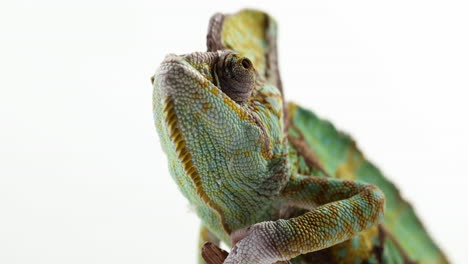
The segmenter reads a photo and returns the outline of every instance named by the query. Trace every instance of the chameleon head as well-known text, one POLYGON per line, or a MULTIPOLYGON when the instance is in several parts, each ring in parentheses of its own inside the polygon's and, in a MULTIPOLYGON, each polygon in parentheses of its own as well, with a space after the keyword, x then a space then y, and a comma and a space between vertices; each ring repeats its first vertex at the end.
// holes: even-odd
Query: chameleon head
MULTIPOLYGON (((171 173, 185 195, 195 206, 203 204, 224 215, 241 208, 231 208, 246 206, 255 210, 250 201, 241 201, 252 195, 265 195, 266 200, 277 193, 288 176, 287 161, 287 151, 283 123, 282 96, 276 87, 266 84, 256 72, 250 60, 232 52, 226 50, 213 52, 199 52, 186 55, 168 55, 162 63, 154 78, 154 90, 153 101, 155 122, 164 149, 169 159, 171 173), (233 205, 232 199, 239 201, 233 205)), ((230 226, 235 229, 235 223, 223 223, 226 229, 230 226)))

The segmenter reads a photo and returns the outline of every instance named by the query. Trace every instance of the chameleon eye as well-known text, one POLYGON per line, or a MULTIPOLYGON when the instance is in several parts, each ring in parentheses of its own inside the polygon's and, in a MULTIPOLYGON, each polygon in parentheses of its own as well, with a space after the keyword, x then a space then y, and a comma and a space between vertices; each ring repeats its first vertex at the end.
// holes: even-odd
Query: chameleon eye
POLYGON ((214 72, 216 77, 217 83, 219 87, 225 94, 238 103, 244 103, 249 99, 255 86, 255 79, 256 73, 252 63, 248 58, 242 57, 235 53, 229 52, 221 55, 218 62, 215 66, 214 72))
POLYGON ((246 68, 247 70, 251 68, 252 66, 252 65, 251 61, 247 58, 243 58, 241 61, 241 63, 245 70, 246 68))

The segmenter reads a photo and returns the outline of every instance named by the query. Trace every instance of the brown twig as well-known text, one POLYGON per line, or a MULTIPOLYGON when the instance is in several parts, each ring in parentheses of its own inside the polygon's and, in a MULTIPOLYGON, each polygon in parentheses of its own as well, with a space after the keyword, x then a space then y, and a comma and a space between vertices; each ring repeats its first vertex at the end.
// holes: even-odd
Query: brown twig
POLYGON ((210 242, 207 242, 203 245, 201 254, 206 263, 207 264, 223 264, 224 260, 227 258, 228 254, 228 252, 227 252, 210 242))
MULTIPOLYGON (((207 242, 203 245, 202 250, 202 256, 206 263, 207 264, 223 264, 224 260, 227 258, 228 254, 229 253, 220 248, 214 244, 209 242, 207 242)), ((283 261, 275 263, 276 264, 292 264, 288 261, 283 261)))

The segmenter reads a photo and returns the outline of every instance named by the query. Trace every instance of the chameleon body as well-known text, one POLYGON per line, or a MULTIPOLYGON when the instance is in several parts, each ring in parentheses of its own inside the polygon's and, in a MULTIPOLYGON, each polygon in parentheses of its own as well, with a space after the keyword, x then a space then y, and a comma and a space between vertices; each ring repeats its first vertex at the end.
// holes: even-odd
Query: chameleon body
POLYGON ((446 263, 446 258, 427 234, 410 205, 402 199, 394 185, 386 179, 376 167, 366 160, 350 137, 336 130, 332 124, 319 118, 313 113, 293 103, 285 103, 278 69, 276 47, 276 23, 269 15, 256 10, 245 10, 233 15, 216 14, 211 19, 207 39, 208 51, 181 55, 167 55, 153 78, 153 113, 162 146, 168 157, 170 173, 201 219, 200 246, 205 240, 217 244, 222 241, 232 248, 224 264, 274 263, 278 261, 297 263, 446 263))

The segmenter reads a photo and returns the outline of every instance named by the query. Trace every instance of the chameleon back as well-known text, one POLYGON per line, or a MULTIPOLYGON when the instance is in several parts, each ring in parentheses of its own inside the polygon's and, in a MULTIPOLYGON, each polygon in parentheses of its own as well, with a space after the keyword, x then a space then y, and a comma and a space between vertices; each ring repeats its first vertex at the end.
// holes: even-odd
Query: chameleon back
MULTIPOLYGON (((290 128, 289 127, 290 137, 299 139, 305 143, 317 161, 323 168, 327 175, 308 165, 303 154, 297 153, 296 169, 307 175, 311 175, 361 181, 376 185, 386 194, 386 206, 385 217, 381 232, 385 236, 383 248, 383 257, 384 263, 404 263, 404 254, 410 259, 419 263, 448 263, 447 259, 428 234, 409 203, 403 199, 395 185, 385 178, 378 168, 368 161, 359 150, 352 138, 337 130, 330 122, 320 119, 313 113, 290 102, 289 106, 290 128)), ((293 144, 292 149, 297 149, 293 144)))

